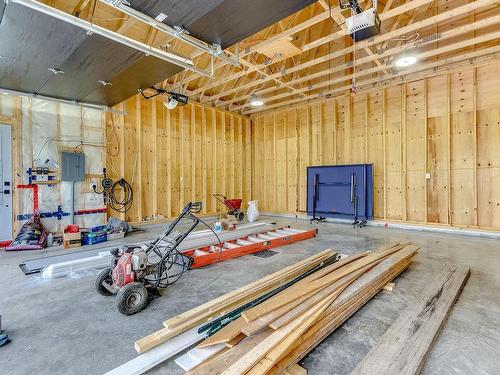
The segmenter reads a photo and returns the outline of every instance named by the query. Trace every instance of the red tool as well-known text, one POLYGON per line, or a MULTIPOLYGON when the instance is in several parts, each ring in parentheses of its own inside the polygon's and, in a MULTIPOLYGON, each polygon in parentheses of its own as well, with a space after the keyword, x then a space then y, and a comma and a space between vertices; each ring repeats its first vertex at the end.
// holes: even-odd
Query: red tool
POLYGON ((242 199, 229 199, 224 196, 225 195, 219 194, 213 194, 214 198, 215 198, 220 202, 225 205, 228 209, 228 215, 233 215, 238 221, 242 221, 244 217, 244 213, 245 212, 241 211, 242 199))

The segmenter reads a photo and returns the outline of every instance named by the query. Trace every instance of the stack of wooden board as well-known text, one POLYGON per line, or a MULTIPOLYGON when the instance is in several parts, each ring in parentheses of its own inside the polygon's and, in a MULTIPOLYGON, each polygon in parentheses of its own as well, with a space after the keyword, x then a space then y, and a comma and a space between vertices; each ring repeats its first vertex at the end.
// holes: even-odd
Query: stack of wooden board
POLYGON ((372 252, 368 252, 348 257, 320 269, 304 278, 267 300, 244 311, 240 317, 236 319, 180 358, 175 361, 191 374, 272 374, 285 373, 295 370, 292 366, 362 306, 409 265, 418 248, 409 243, 400 243, 372 252))
POLYGON ((245 286, 167 320, 164 323, 164 328, 135 342, 135 347, 138 353, 143 353, 159 345, 176 336, 217 317, 225 314, 260 297, 281 286, 310 271, 321 267, 326 263, 338 259, 338 253, 327 249, 313 256, 245 286))

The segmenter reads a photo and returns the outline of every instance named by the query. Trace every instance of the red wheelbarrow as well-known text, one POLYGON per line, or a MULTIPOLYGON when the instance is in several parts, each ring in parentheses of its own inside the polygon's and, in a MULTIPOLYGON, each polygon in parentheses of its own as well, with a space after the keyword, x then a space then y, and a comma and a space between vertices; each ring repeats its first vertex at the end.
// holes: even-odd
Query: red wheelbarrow
POLYGON ((242 199, 227 199, 224 195, 220 194, 213 194, 214 198, 215 198, 220 202, 226 206, 228 210, 227 214, 229 215, 233 215, 238 221, 242 221, 244 217, 244 213, 245 212, 241 211, 242 199))

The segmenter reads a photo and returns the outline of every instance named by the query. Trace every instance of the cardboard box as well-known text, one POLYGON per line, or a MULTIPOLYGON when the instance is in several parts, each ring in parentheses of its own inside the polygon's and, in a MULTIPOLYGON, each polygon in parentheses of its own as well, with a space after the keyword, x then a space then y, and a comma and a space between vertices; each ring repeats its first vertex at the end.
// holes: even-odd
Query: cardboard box
POLYGON ((79 247, 81 246, 81 232, 76 232, 78 233, 64 233, 63 236, 63 245, 65 249, 79 247))
POLYGON ((229 230, 229 231, 237 229, 238 221, 235 219, 224 218, 219 221, 221 221, 222 229, 225 230, 229 230))

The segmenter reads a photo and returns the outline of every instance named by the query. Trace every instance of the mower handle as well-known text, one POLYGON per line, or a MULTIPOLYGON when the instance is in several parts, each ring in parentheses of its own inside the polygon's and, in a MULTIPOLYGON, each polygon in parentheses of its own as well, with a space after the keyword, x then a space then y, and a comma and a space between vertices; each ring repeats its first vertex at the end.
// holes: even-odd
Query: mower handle
POLYGON ((184 210, 187 214, 187 212, 192 213, 200 213, 202 210, 202 202, 200 201, 196 202, 191 202, 187 204, 184 210))

